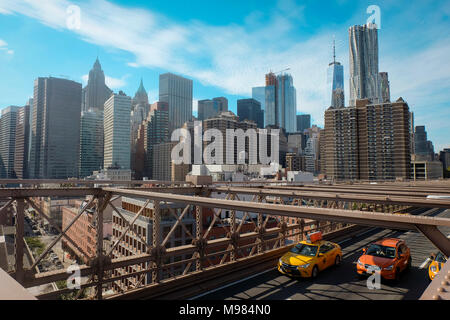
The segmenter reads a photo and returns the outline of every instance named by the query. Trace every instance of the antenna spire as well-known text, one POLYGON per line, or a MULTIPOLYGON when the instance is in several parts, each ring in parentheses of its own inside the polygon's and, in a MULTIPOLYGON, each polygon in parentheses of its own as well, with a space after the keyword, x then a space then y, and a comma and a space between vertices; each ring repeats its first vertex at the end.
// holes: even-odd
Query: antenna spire
POLYGON ((337 62, 336 61, 335 46, 335 39, 333 39, 333 63, 337 62))

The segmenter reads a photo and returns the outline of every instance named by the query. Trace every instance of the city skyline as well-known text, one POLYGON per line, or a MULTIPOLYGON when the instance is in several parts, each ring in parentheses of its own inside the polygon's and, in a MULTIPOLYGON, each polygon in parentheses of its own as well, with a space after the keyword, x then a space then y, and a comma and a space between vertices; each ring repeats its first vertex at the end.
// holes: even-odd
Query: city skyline
MULTIPOLYGON (((366 12, 369 2, 355 5, 342 0, 323 9, 323 18, 317 16, 317 4, 307 2, 300 6, 290 1, 264 3, 258 11, 251 9, 252 3, 243 5, 233 16, 222 14, 214 20, 207 15, 208 8, 198 9, 202 5, 196 4, 181 16, 174 10, 182 4, 175 1, 172 9, 162 4, 134 3, 127 6, 102 1, 93 3, 60 1, 46 3, 39 12, 32 7, 36 4, 23 5, 20 1, 4 1, 0 6, 2 30, 14 30, 14 33, 0 33, 0 63, 5 66, 0 85, 9 89, 0 96, 0 108, 24 104, 32 95, 32 83, 35 78, 50 74, 56 77, 63 74, 85 86, 88 73, 97 55, 100 59, 106 78, 107 85, 116 92, 123 89, 129 96, 135 92, 142 76, 151 103, 158 99, 158 75, 168 71, 194 80, 194 111, 198 100, 221 96, 229 98, 230 110, 236 113, 236 100, 251 97, 251 88, 262 84, 265 73, 290 67, 297 93, 297 112, 312 114, 313 123, 323 126, 323 115, 330 102, 326 90, 326 70, 332 55, 330 41, 336 36, 336 53, 344 67, 344 83, 348 83, 349 76, 348 27, 364 24, 369 16, 366 12), (116 31, 119 26, 110 26, 114 18, 121 13, 134 14, 133 27, 124 32, 111 32, 116 39, 106 34, 103 40, 84 29, 83 23, 80 30, 71 30, 66 27, 65 10, 70 3, 81 7, 83 21, 90 26, 98 26, 101 16, 94 16, 89 10, 95 8, 108 10, 109 17, 103 22, 104 26, 116 31), (137 42, 151 30, 159 31, 147 41, 145 48, 156 47, 144 54, 131 43, 122 43, 125 35, 133 35, 137 42), (182 50, 179 44, 198 36, 199 42, 182 50), (216 33, 219 39, 211 39, 198 30, 202 28, 216 33), (62 12, 62 17, 54 17, 47 12, 52 9, 62 12), (268 46, 266 38, 276 34, 280 37, 268 46), (260 23, 263 17, 269 18, 267 27, 260 23), (44 47, 41 39, 53 39, 44 47), (156 27, 152 24, 163 20, 162 27, 156 27), (252 54, 243 61, 239 62, 243 54, 252 54), (230 46, 220 54, 222 44, 230 46), (208 48, 205 54, 198 54, 199 50, 208 48), (64 43, 64 49, 54 49, 64 43), (250 44, 257 50, 247 50, 250 44), (195 26, 187 35, 186 29, 195 26), (307 15, 311 11, 316 11, 315 15, 307 15), (265 42, 266 50, 260 51, 265 42)), ((450 134, 446 121, 450 115, 448 87, 449 68, 445 61, 450 52, 449 37, 434 39, 432 33, 448 25, 449 5, 439 2, 431 6, 423 2, 411 7, 400 1, 394 5, 380 0, 382 27, 379 31, 380 70, 389 72, 392 100, 403 97, 414 113, 416 125, 425 125, 437 152, 450 145, 446 139, 450 134), (405 21, 411 22, 406 34, 403 28, 405 21), (417 17, 422 17, 421 23, 413 24, 417 17), (427 58, 427 64, 419 63, 427 58)), ((213 5, 234 12, 239 5, 231 3, 213 5)), ((346 106, 348 104, 348 89, 345 85, 346 106)))

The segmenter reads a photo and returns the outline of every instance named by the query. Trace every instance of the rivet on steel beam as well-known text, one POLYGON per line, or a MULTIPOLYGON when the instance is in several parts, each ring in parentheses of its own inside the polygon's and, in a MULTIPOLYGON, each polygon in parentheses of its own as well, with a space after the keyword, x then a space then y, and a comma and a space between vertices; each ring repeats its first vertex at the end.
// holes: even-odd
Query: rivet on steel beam
POLYGON ((441 284, 443 286, 447 286, 449 284, 448 281, 442 281, 441 284))
POLYGON ((438 295, 435 295, 431 298, 434 300, 439 300, 442 298, 438 295))
POLYGON ((441 293, 442 293, 446 291, 443 287, 440 287, 436 290, 441 293))

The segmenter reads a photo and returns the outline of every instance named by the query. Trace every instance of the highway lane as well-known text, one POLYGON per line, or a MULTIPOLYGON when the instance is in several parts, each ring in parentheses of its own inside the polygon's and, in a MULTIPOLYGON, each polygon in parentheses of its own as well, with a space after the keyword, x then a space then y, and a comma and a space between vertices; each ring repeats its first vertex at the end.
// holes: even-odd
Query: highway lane
MULTIPOLYGON (((196 298, 200 300, 317 300, 325 299, 346 300, 417 300, 429 284, 427 276, 427 266, 420 268, 429 255, 438 250, 422 234, 412 231, 401 231, 373 228, 355 237, 347 239, 340 242, 343 252, 343 260, 341 266, 331 268, 320 273, 316 280, 304 279, 294 279, 280 274, 277 270, 273 269, 252 278, 196 298), (412 269, 404 273, 398 283, 390 281, 382 281, 380 289, 368 289, 367 280, 358 278, 355 271, 356 267, 355 263, 362 253, 362 249, 373 241, 386 237, 396 237, 405 239, 412 252, 412 269)), ((450 210, 439 210, 436 216, 450 218, 450 210)), ((440 230, 446 234, 450 234, 450 228, 440 230)))

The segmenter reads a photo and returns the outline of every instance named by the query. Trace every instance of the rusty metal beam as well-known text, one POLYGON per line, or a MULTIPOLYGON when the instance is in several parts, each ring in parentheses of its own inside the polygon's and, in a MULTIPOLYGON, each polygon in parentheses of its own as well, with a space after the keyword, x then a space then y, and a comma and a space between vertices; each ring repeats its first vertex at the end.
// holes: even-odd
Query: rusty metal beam
POLYGON ((106 191, 125 196, 133 196, 139 198, 145 198, 189 204, 212 208, 225 208, 230 210, 247 211, 272 215, 286 216, 319 220, 342 222, 397 229, 410 230, 415 230, 417 225, 446 226, 450 226, 450 219, 442 218, 399 215, 351 210, 330 209, 309 207, 274 204, 249 202, 233 200, 216 199, 212 199, 201 197, 177 195, 171 195, 160 193, 113 188, 105 188, 106 191))
POLYGON ((337 193, 314 192, 292 191, 284 190, 248 188, 224 187, 217 187, 210 190, 218 192, 233 192, 241 194, 256 194, 268 196, 296 197, 320 200, 348 202, 358 202, 393 205, 398 204, 410 206, 437 208, 445 208, 450 209, 450 200, 438 199, 429 199, 400 196, 384 196, 337 193))
POLYGON ((417 227, 417 229, 423 234, 443 253, 448 257, 450 256, 450 239, 440 232, 437 226, 423 225, 419 224, 415 226, 417 227))
POLYGON ((0 179, 0 185, 11 184, 29 185, 52 184, 75 184, 84 185, 105 184, 112 185, 110 184, 129 185, 146 185, 150 184, 159 185, 192 185, 192 182, 182 181, 170 181, 148 180, 131 180, 127 181, 119 180, 79 180, 57 179, 0 179))
POLYGON ((271 189, 280 190, 302 191, 311 192, 320 192, 343 193, 361 194, 368 195, 391 195, 402 196, 419 197, 424 198, 430 195, 443 195, 450 196, 450 190, 446 190, 442 189, 438 190, 428 190, 423 189, 415 190, 404 190, 394 187, 382 189, 374 189, 362 187, 356 188, 342 188, 335 186, 328 188, 313 186, 298 187, 294 186, 293 187, 287 186, 273 186, 269 185, 267 186, 263 186, 260 188, 266 189, 273 190, 271 189))
POLYGON ((102 188, 0 188, 0 198, 7 198, 11 197, 13 198, 36 197, 49 197, 47 196, 56 197, 82 197, 90 195, 98 196, 102 193, 102 188))

